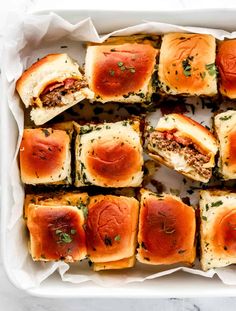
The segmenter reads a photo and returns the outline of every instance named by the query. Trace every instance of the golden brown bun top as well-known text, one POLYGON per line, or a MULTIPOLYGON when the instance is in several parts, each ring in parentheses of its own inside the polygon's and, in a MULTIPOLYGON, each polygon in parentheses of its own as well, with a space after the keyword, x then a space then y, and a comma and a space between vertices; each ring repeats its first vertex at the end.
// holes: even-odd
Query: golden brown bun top
POLYGON ((86 59, 86 66, 85 71, 91 90, 95 92, 97 96, 100 96, 103 100, 107 99, 115 101, 118 97, 129 97, 131 93, 140 94, 139 101, 148 91, 148 86, 155 66, 156 60, 157 50, 150 45, 146 44, 129 43, 125 43, 120 45, 105 45, 89 46, 87 50, 86 59))
POLYGON ((65 259, 71 261, 80 259, 82 249, 86 251, 85 233, 83 228, 84 220, 83 213, 75 206, 48 206, 36 205, 31 203, 28 207, 28 212, 27 225, 30 231, 31 243, 31 252, 34 259, 44 258, 48 260, 54 260, 65 259))
POLYGON ((99 195, 90 199, 86 229, 87 243, 88 253, 92 259, 92 261, 98 262, 118 260, 124 258, 126 258, 133 255, 135 241, 134 240, 138 218, 138 203, 137 199, 121 196, 105 195, 107 196, 99 195))
POLYGON ((225 179, 236 179, 236 111, 232 110, 228 110, 225 112, 223 112, 215 116, 215 127, 220 143, 220 170, 225 179))
POLYGON ((216 59, 216 63, 220 74, 220 92, 224 95, 228 97, 233 99, 236 98, 236 39, 232 40, 221 41, 218 46, 218 51, 216 59))
POLYGON ((38 179, 38 180, 47 178, 51 176, 55 176, 56 172, 61 172, 62 167, 66 165, 65 161, 67 160, 68 148, 69 150, 70 137, 65 131, 40 128, 36 129, 25 129, 22 140, 20 150, 20 161, 21 173, 24 180, 33 180, 38 179))
POLYGON ((53 62, 59 58, 60 58, 61 54, 56 54, 50 54, 40 59, 34 63, 27 69, 26 69, 22 75, 18 80, 16 84, 16 88, 19 93, 21 89, 26 80, 36 71, 42 66, 49 63, 53 62))
POLYGON ((211 69, 215 62, 215 39, 212 35, 198 34, 174 33, 164 34, 160 52, 159 79, 162 84, 167 86, 166 89, 167 93, 185 93, 191 95, 213 95, 217 93, 215 75, 211 69))
POLYGON ((141 189, 141 207, 139 229, 139 245, 142 247, 140 251, 145 260, 146 256, 151 262, 166 261, 165 264, 177 261, 184 261, 187 257, 188 259, 192 256, 195 236, 195 213, 193 208, 185 204, 177 197, 170 194, 165 194, 157 195, 149 190, 141 189))

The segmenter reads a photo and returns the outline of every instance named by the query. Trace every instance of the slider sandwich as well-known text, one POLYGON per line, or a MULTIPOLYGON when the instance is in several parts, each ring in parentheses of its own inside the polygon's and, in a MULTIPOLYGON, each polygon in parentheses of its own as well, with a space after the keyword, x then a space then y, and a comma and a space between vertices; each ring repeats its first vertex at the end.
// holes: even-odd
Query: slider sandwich
POLYGON ((156 194, 143 188, 141 191, 141 196, 139 222, 138 241, 139 248, 138 249, 137 259, 141 262, 145 264, 157 265, 178 263, 182 262, 191 264, 194 262, 196 254, 195 241, 196 226, 195 213, 193 207, 187 205, 182 202, 180 198, 170 194, 156 194))
POLYGON ((219 42, 218 46, 218 50, 216 58, 216 64, 219 70, 219 90, 222 95, 231 99, 235 99, 236 97, 236 61, 235 63, 236 57, 236 41, 235 39, 233 40, 228 40, 219 42))
POLYGON ((50 54, 36 62, 24 72, 16 84, 16 88, 26 108, 31 108, 31 118, 36 125, 42 125, 56 116, 65 110, 71 107, 85 98, 92 98, 93 94, 89 89, 86 81, 79 69, 79 65, 66 54, 50 54))
POLYGON ((160 89, 163 94, 194 96, 215 96, 217 93, 217 80, 216 82, 217 70, 215 65, 216 49, 216 41, 214 37, 210 35, 202 34, 176 33, 168 33, 163 36, 160 53, 158 76, 160 89))
POLYGON ((112 37, 101 44, 90 44, 87 49, 85 65, 85 74, 89 84, 90 89, 95 93, 95 98, 97 101, 105 103, 111 101, 126 103, 133 103, 149 101, 154 90, 153 85, 153 75, 156 70, 156 58, 158 54, 158 50, 156 46, 159 42, 159 36, 154 36, 137 35, 129 37, 112 37))
POLYGON ((200 228, 201 248, 201 265, 203 270, 205 271, 212 268, 223 267, 233 264, 236 264, 236 194, 230 191, 216 190, 205 190, 200 192, 200 208, 201 224, 200 228))
POLYGON ((196 181, 207 183, 211 177, 213 168, 215 164, 215 156, 218 150, 218 145, 217 141, 210 131, 200 124, 186 116, 179 114, 170 114, 160 118, 154 131, 149 133, 147 145, 148 153, 152 158, 165 165, 196 181))

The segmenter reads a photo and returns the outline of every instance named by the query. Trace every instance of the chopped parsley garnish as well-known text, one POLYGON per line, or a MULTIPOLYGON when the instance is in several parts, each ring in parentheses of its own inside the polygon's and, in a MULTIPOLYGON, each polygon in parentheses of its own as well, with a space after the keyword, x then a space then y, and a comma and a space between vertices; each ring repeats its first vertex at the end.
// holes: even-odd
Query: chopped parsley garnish
POLYGON ((224 203, 220 200, 212 203, 211 204, 212 207, 217 207, 223 204, 224 203))
POLYGON ((202 79, 203 81, 206 75, 206 72, 200 72, 200 76, 202 79))
POLYGON ((227 116, 225 116, 218 118, 222 121, 227 121, 228 120, 233 116, 231 115, 227 116))
POLYGON ((84 125, 86 126, 82 126, 80 129, 80 134, 85 134, 91 132, 93 129, 93 127, 88 126, 90 125, 84 125))
POLYGON ((85 218, 87 218, 88 214, 88 208, 87 207, 84 203, 80 202, 79 203, 77 206, 77 208, 82 210, 84 217, 85 218))
POLYGON ((145 243, 143 241, 140 246, 145 249, 147 249, 145 243))
POLYGON ((121 71, 129 70, 131 73, 135 73, 136 71, 134 67, 130 67, 126 66, 125 65, 124 63, 119 61, 117 64, 121 71))
POLYGON ((202 219, 205 221, 207 221, 207 217, 206 216, 202 216, 202 219))
POLYGON ((70 233, 73 235, 76 234, 77 230, 76 232, 76 229, 71 229, 70 233))
POLYGON ((189 56, 184 60, 182 62, 183 72, 186 77, 190 77, 191 75, 191 68, 192 70, 190 62, 191 61, 193 60, 193 56, 189 56))
POLYGON ((43 134, 44 132, 45 137, 46 137, 50 136, 50 132, 46 129, 42 129, 43 134))
POLYGON ((69 234, 62 231, 58 229, 57 229, 55 233, 56 233, 57 236, 59 236, 59 240, 58 243, 71 243, 72 241, 72 239, 70 235, 69 234))
POLYGON ((207 70, 210 76, 213 76, 218 74, 218 71, 216 66, 215 63, 210 63, 212 64, 206 64, 205 67, 207 70))
POLYGON ((116 235, 114 239, 116 241, 120 241, 121 239, 120 235, 116 235))
POLYGON ((170 193, 174 195, 179 196, 180 194, 180 190, 178 189, 170 188, 170 193))
POLYGON ((110 237, 106 236, 105 235, 104 242, 106 246, 112 246, 112 239, 110 237))
POLYGON ((109 70, 109 74, 112 76, 116 75, 115 74, 115 71, 113 70, 109 70))

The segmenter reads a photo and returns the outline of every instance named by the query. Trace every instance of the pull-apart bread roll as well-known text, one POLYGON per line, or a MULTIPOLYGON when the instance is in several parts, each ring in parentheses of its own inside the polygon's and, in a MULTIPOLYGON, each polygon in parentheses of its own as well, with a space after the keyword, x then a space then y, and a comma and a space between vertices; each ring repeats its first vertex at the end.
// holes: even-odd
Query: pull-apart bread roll
POLYGON ((216 44, 215 39, 212 35, 198 34, 176 33, 164 34, 160 51, 159 68, 158 72, 160 88, 164 93, 175 95, 198 96, 202 95, 209 96, 213 96, 217 94, 217 83, 216 78, 217 72, 215 64, 216 44))
POLYGON ((143 161, 140 128, 139 121, 128 120, 114 123, 107 123, 95 125, 92 124, 83 126, 78 126, 77 129, 78 133, 76 139, 76 179, 75 186, 94 185, 105 187, 135 187, 141 185, 143 174, 142 169, 143 161))
POLYGON ((236 179, 236 111, 229 110, 219 114, 215 118, 215 130, 218 136, 220 147, 219 145, 220 153, 219 162, 218 160, 219 171, 222 175, 225 180, 236 179))
POLYGON ((217 141, 210 131, 203 126, 186 116, 179 114, 169 114, 159 119, 156 129, 149 135, 147 147, 148 153, 152 158, 169 167, 194 180, 204 182, 208 182, 212 174, 212 169, 215 163, 215 158, 218 148, 217 141))
POLYGON ((72 262, 84 259, 87 255, 85 235, 84 227, 88 200, 88 196, 85 192, 80 194, 72 193, 62 194, 58 193, 52 196, 48 195, 27 195, 25 201, 25 214, 27 226, 29 230, 30 238, 29 249, 34 261, 45 261, 64 260, 67 262, 72 262))
POLYGON ((163 265, 183 262, 191 264, 195 259, 195 233, 196 229, 195 212, 193 208, 183 203, 180 198, 169 194, 156 195, 155 193, 142 189, 141 192, 141 197, 139 221, 138 242, 139 246, 138 250, 137 259, 142 263, 154 265, 163 265))
MULTIPOLYGON (((149 101, 153 92, 152 81, 153 72, 155 72, 156 58, 158 51, 153 45, 153 41, 146 39, 144 35, 139 36, 133 36, 137 38, 137 42, 131 38, 129 41, 126 37, 116 37, 108 39, 105 43, 96 45, 88 45, 85 64, 85 72, 90 88, 95 94, 95 99, 103 103, 111 101, 120 102, 142 102, 149 101)), ((157 43, 160 38, 156 36, 155 40, 157 43)))
POLYGON ((31 118, 36 125, 42 125, 56 116, 65 110, 71 107, 85 98, 93 98, 93 93, 88 88, 86 80, 82 75, 79 69, 79 65, 66 54, 50 54, 32 65, 32 66, 25 71, 17 82, 16 88, 26 108, 32 107, 31 118))
POLYGON ((135 261, 134 257, 136 246, 136 240, 138 221, 139 203, 136 199, 122 196, 105 195, 99 195, 90 198, 90 202, 88 208, 88 214, 86 226, 86 236, 88 256, 95 265, 95 270, 114 269, 119 269, 133 266, 135 261))
POLYGON ((204 271, 205 271, 211 268, 222 267, 236 263, 236 193, 232 193, 229 191, 211 190, 213 191, 201 191, 200 196, 200 202, 201 224, 200 230, 201 242, 201 264, 204 271))
POLYGON ((229 40, 220 42, 218 46, 218 50, 216 59, 216 63, 219 70, 220 77, 219 88, 220 92, 222 95, 231 99, 236 99, 236 41, 235 39, 233 40, 229 40))
POLYGON ((71 184, 71 153, 70 148, 71 134, 63 130, 57 130, 50 128, 39 128, 37 129, 25 129, 24 131, 20 149, 20 166, 22 182, 26 184, 71 184))

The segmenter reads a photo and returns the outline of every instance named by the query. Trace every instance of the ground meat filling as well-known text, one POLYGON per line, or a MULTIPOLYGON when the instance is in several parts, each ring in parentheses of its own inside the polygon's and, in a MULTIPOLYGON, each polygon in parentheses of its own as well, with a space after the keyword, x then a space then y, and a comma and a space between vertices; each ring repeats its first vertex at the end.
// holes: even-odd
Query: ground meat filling
POLYGON ((185 160, 187 164, 195 169, 197 173, 205 178, 211 178, 211 169, 203 167, 203 164, 208 163, 210 159, 210 157, 202 154, 197 148, 191 140, 187 138, 183 138, 176 136, 172 133, 166 132, 159 132, 155 131, 150 135, 148 143, 148 149, 157 151, 157 153, 159 148, 159 150, 176 152, 177 153, 183 155, 185 160))
POLYGON ((87 82, 83 80, 70 79, 66 79, 66 80, 60 83, 56 83, 55 85, 48 88, 40 95, 40 99, 44 107, 56 107, 54 106, 60 107, 65 105, 62 101, 62 96, 66 96, 65 95, 74 93, 78 91, 82 88, 87 87, 87 82))

